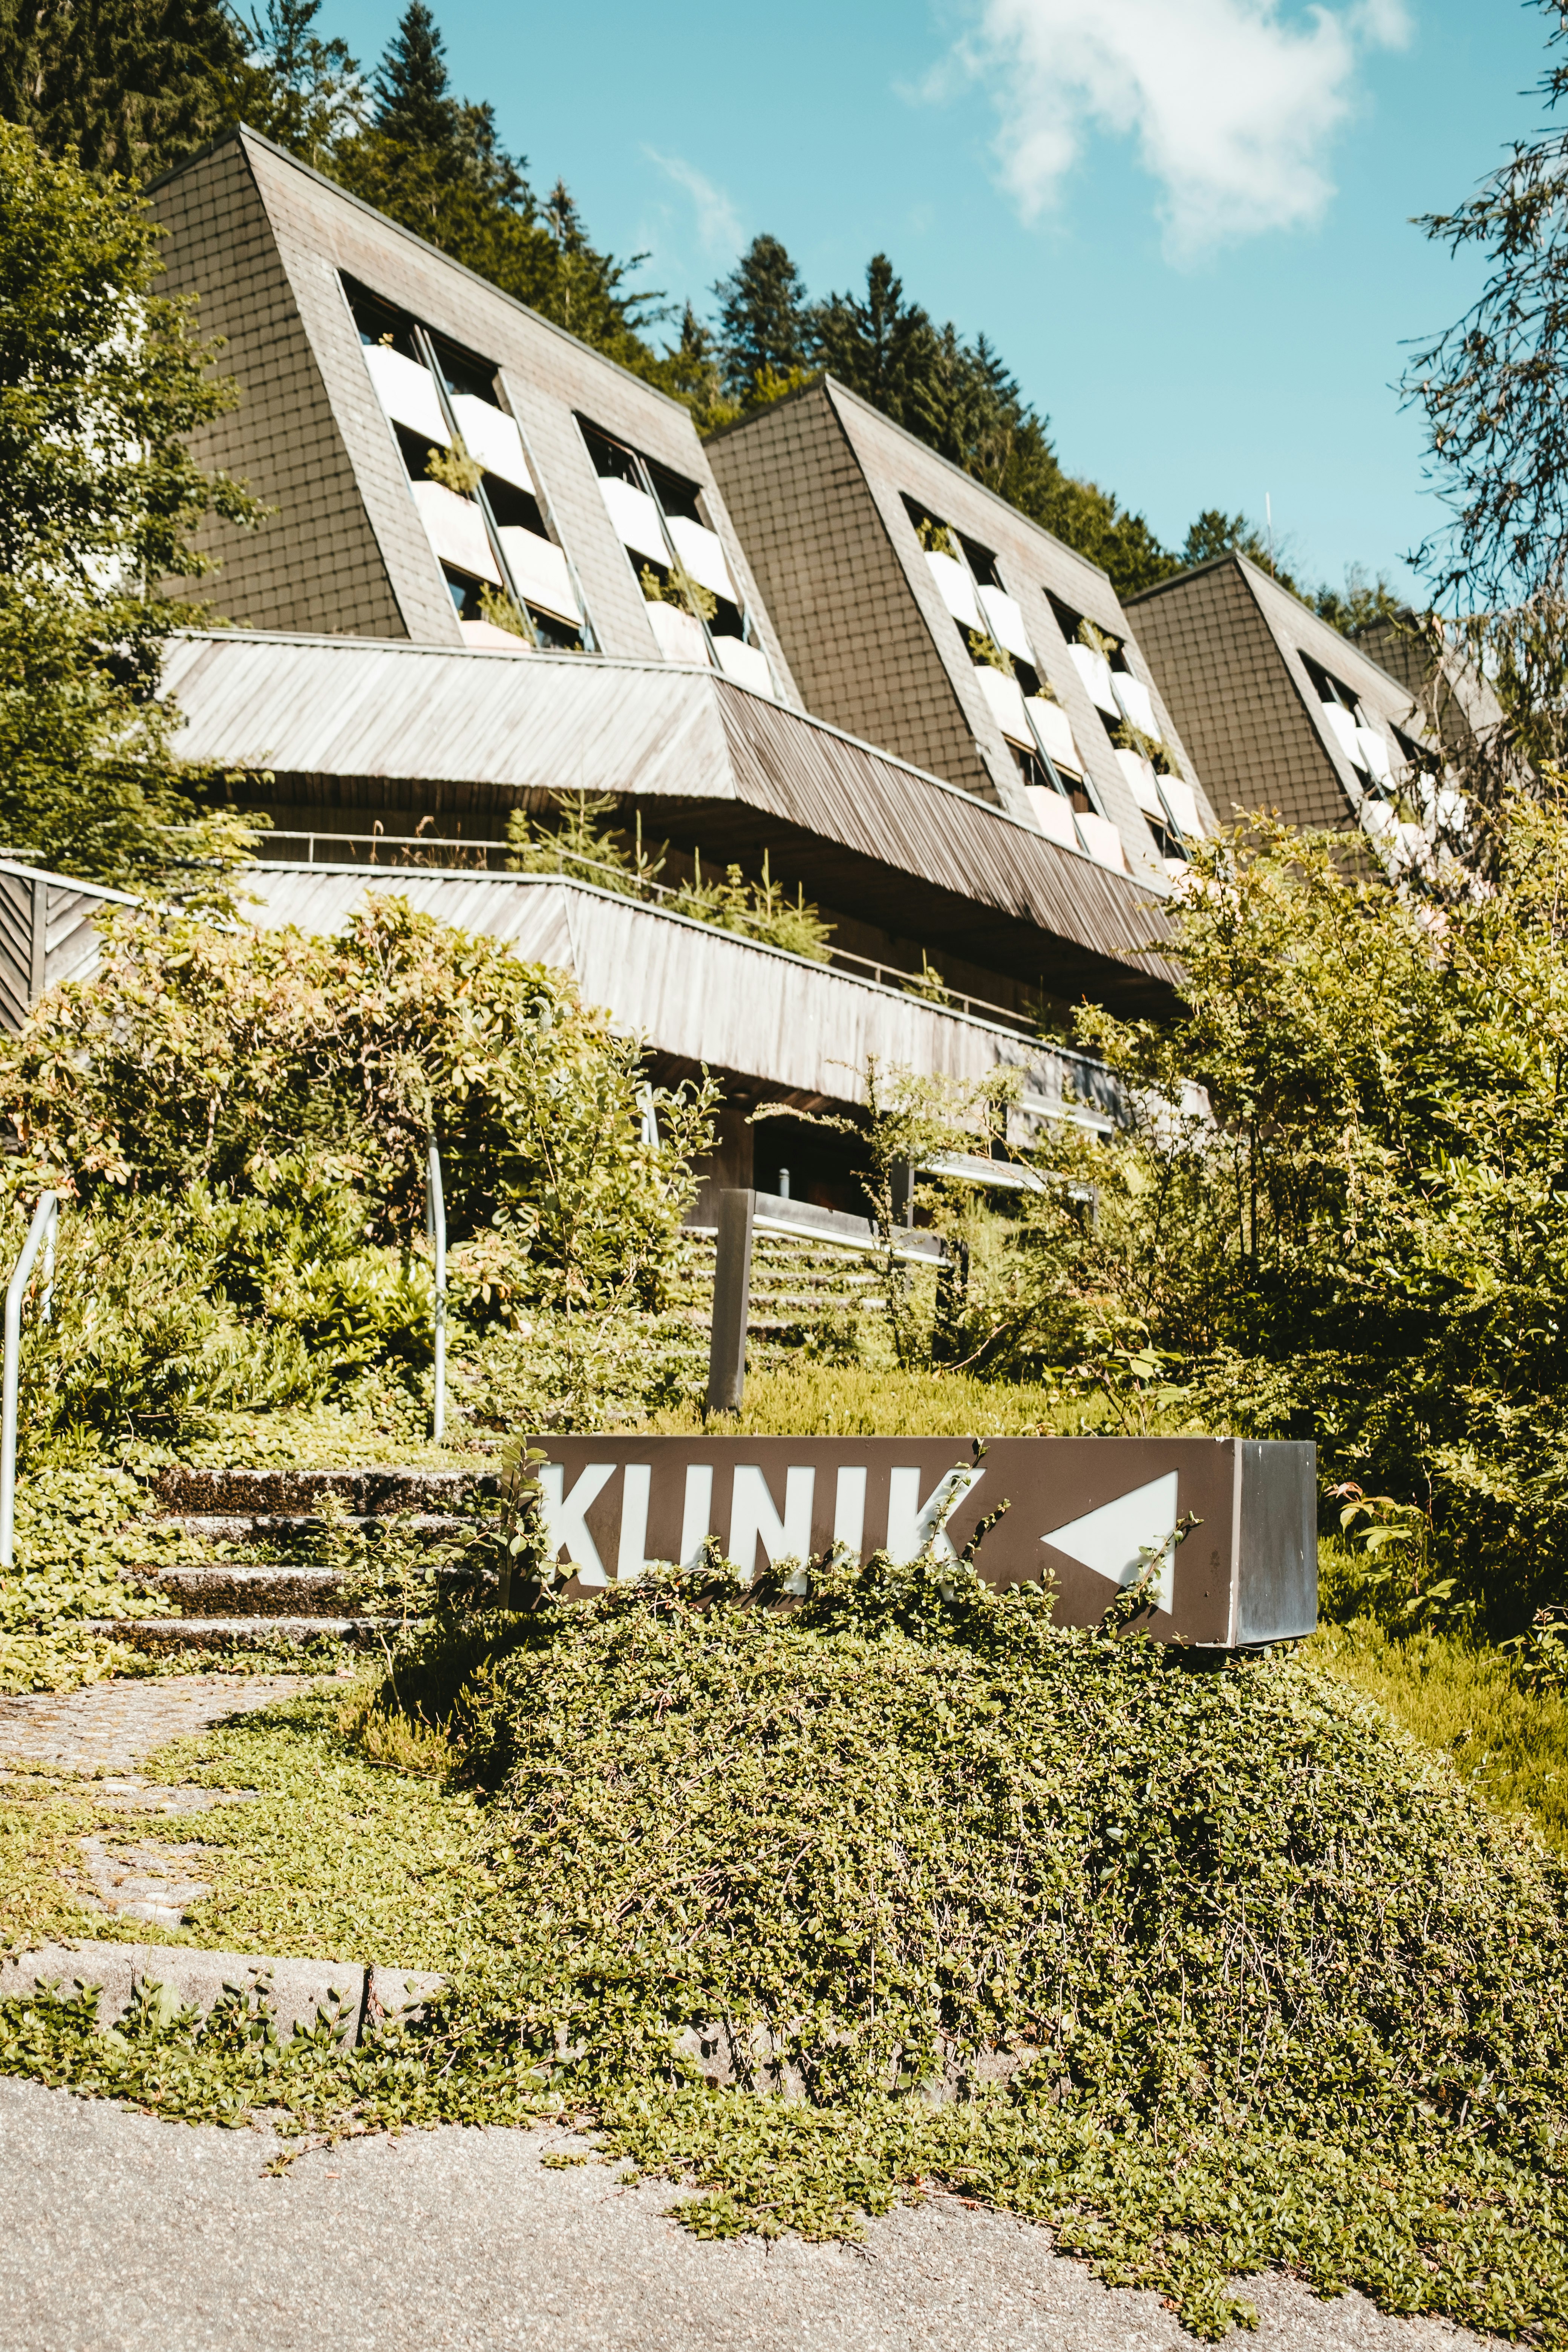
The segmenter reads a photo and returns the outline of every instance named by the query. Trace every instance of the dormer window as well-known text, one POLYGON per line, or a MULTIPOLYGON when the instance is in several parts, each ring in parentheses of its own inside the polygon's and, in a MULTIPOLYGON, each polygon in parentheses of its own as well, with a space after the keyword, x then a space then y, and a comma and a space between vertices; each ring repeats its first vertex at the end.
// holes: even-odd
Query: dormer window
POLYGON ((1318 700, 1321 717, 1333 740, 1364 783, 1381 792, 1393 786, 1394 772, 1390 740, 1351 688, 1303 651, 1300 657, 1318 700))
POLYGON ((606 513, 632 563, 647 604, 649 623, 665 659, 717 667, 734 681, 772 698, 774 692, 772 672, 731 573, 722 541, 705 517, 700 487, 589 421, 579 416, 584 440, 595 467, 606 513))
POLYGON ((906 494, 904 504, 934 585, 961 637, 978 687, 1015 762, 1037 824, 1049 837, 1121 868, 1126 865, 1120 836, 1100 805, 1068 718, 1037 660, 1022 606, 1005 586, 996 554, 906 494))
POLYGON ((531 646, 579 650, 593 641, 570 561, 552 533, 516 417, 506 404, 499 368, 457 346, 368 289, 345 278, 343 284, 374 386, 403 460, 414 499, 456 604, 466 641, 475 646, 520 652, 531 646))

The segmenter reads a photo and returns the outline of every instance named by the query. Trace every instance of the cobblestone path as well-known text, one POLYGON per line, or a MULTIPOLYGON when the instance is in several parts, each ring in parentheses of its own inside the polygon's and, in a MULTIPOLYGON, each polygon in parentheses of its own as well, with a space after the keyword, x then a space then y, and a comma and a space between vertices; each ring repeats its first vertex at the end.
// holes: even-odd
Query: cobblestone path
POLYGON ((214 1675, 120 1679, 96 1684, 69 1694, 43 1693, 0 1697, 0 1761, 58 1768, 88 1775, 130 1772, 141 1757, 169 1740, 198 1732, 230 1715, 259 1708, 306 1686, 315 1676, 214 1675))

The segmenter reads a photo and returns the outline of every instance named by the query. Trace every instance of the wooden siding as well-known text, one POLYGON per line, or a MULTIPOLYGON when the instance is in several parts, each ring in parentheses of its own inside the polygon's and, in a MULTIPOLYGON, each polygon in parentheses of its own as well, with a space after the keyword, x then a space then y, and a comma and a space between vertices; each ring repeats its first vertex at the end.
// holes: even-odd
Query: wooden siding
POLYGON ((0 861, 0 1026, 13 1034, 20 1032, 34 1003, 45 990, 68 981, 90 975, 100 954, 94 918, 109 905, 132 906, 138 902, 127 894, 7 861, 0 861))
POLYGON ((556 877, 411 870, 382 874, 305 866, 268 866, 250 881, 266 911, 253 919, 324 933, 337 929, 374 894, 394 895, 442 921, 506 941, 521 956, 574 971, 585 1002, 606 1008, 618 1027, 673 1060, 747 1078, 801 1106, 863 1102, 868 1057, 931 1074, 976 1080, 1000 1066, 1017 1067, 1034 1112, 1068 1112, 1074 1099, 1110 1115, 1115 1095, 1106 1073, 1091 1062, 882 986, 634 900, 556 877))
POLYGON ((490 815, 563 789, 608 793, 643 806, 661 828, 686 832, 715 858, 787 849, 788 870, 821 898, 858 908, 896 933, 949 944, 984 968, 1125 1003, 1163 1002, 1176 974, 1157 944, 1165 930, 1162 898, 963 792, 706 671, 568 656, 531 656, 221 632, 176 640, 165 668, 166 689, 187 716, 179 746, 186 758, 231 771, 270 772, 269 798, 295 805, 490 815))

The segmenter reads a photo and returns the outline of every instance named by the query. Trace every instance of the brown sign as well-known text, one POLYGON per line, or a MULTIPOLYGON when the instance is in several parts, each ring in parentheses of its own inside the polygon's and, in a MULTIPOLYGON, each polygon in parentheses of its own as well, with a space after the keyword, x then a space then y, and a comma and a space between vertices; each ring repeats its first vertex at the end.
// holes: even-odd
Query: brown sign
POLYGON ((552 1549, 575 1592, 637 1577, 649 1561, 694 1562, 710 1535, 747 1583, 764 1563, 804 1562, 838 1544, 861 1557, 879 1549, 910 1560, 930 1542, 940 1556, 960 1552, 980 1520, 1005 1502, 1007 1513, 984 1539, 975 1565, 997 1587, 1051 1575, 1058 1588, 1057 1622, 1074 1626, 1097 1623, 1119 1591, 1148 1574, 1155 1635, 1228 1647, 1310 1633, 1316 1618, 1316 1449, 1310 1444, 1194 1438, 996 1438, 976 1462, 966 1442, 951 1439, 582 1436, 532 1441, 547 1454, 538 1475, 552 1549))

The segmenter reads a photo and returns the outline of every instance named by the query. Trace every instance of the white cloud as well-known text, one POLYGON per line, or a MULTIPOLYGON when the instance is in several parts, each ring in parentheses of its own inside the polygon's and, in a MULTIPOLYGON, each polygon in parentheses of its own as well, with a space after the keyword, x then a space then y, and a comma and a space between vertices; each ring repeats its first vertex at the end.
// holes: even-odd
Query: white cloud
POLYGON ((1401 45, 1410 32, 1405 0, 1352 0, 1287 18, 1276 0, 980 0, 977 23, 953 60, 992 88, 1002 125, 998 143, 1003 180, 1027 220, 1049 205, 1091 131, 1135 138, 1142 165, 1161 185, 1168 248, 1180 260, 1261 231, 1310 224, 1333 193, 1325 164, 1331 144, 1358 108, 1357 72, 1365 50, 1401 45))
POLYGON ((646 146, 643 152, 692 200, 699 239, 705 255, 729 259, 743 242, 742 226, 729 196, 698 170, 680 157, 668 155, 646 146))

